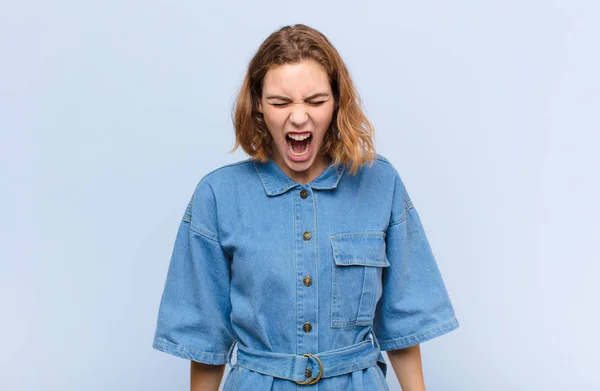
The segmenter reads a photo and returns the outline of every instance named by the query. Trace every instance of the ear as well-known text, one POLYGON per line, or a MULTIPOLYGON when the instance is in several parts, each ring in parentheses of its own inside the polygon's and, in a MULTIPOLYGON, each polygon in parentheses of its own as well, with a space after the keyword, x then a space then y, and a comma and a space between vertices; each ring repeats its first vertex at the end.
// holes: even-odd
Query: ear
POLYGON ((257 108, 260 113, 263 113, 262 104, 262 103, 259 99, 258 103, 257 108))

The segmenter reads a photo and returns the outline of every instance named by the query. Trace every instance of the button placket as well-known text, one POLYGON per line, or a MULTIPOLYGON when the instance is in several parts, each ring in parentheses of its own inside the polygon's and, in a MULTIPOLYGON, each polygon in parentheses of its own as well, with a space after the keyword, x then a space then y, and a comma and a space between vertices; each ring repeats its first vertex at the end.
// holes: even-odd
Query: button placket
POLYGON ((316 287, 312 288, 313 280, 317 275, 317 250, 316 231, 315 200, 311 189, 302 184, 299 189, 294 192, 294 200, 296 247, 296 252, 297 294, 297 342, 298 340, 297 351, 302 354, 307 353, 316 353, 318 348, 316 331, 318 308, 318 300, 316 287))

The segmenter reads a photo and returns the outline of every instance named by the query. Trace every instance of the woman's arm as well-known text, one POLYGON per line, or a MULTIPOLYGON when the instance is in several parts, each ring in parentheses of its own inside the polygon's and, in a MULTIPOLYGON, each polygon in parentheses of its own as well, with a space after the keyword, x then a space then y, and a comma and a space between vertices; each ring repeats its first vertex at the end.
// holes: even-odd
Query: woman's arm
POLYGON ((225 364, 219 365, 213 365, 201 363, 191 360, 190 391, 218 391, 224 372, 225 364))
POLYGON ((388 358, 395 372, 401 387, 403 391, 425 391, 421 360, 420 345, 416 345, 401 349, 387 351, 388 358))

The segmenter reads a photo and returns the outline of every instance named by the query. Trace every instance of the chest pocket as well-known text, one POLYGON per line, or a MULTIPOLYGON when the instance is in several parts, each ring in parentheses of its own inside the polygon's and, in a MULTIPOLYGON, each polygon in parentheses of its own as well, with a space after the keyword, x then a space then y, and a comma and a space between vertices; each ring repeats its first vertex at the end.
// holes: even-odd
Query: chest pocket
POLYGON ((376 304, 382 293, 382 268, 390 266, 386 254, 385 231, 364 231, 337 234, 329 236, 333 252, 333 257, 331 311, 331 327, 348 327, 356 325, 368 325, 372 324, 376 304))

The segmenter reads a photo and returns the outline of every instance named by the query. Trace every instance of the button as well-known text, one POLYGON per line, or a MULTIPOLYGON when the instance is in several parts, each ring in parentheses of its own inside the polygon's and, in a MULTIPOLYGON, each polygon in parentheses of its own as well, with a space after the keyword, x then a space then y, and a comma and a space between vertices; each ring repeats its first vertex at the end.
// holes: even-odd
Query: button
POLYGON ((302 199, 306 199, 308 196, 308 191, 304 189, 302 189, 300 193, 300 195, 302 199))
POLYGON ((308 322, 307 322, 302 326, 303 330, 305 333, 309 333, 312 329, 312 325, 308 322))
POLYGON ((305 372, 305 376, 308 378, 310 378, 312 375, 312 371, 308 368, 306 368, 305 372))
POLYGON ((309 231, 305 231, 303 234, 303 238, 306 242, 307 241, 311 239, 311 232, 309 231))
POLYGON ((311 286, 312 282, 312 278, 308 275, 305 275, 303 279, 303 281, 304 285, 308 287, 311 286))

